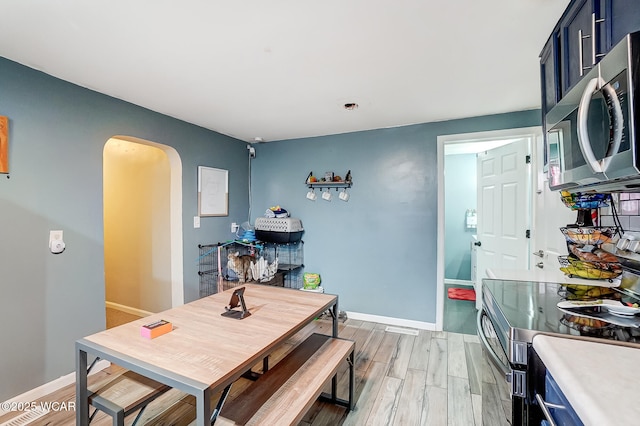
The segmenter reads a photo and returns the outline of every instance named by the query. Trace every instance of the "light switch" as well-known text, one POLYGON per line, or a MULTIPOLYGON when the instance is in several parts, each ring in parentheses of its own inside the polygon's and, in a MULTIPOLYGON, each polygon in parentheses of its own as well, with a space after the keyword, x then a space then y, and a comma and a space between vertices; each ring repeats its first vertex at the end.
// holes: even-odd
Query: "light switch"
POLYGON ((193 223, 194 228, 200 228, 200 217, 198 216, 194 216, 193 223))

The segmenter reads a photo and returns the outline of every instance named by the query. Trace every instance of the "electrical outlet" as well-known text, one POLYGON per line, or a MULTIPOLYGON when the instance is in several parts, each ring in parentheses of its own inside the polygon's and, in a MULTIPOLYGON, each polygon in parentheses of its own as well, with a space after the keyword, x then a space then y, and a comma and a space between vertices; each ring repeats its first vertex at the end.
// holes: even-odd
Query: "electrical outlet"
POLYGON ((58 254, 62 253, 65 249, 65 244, 63 240, 63 231, 61 230, 50 231, 49 246, 50 251, 54 254, 58 254))
POLYGON ((236 232, 238 231, 239 227, 239 225, 235 222, 231 224, 231 232, 235 233, 236 232))

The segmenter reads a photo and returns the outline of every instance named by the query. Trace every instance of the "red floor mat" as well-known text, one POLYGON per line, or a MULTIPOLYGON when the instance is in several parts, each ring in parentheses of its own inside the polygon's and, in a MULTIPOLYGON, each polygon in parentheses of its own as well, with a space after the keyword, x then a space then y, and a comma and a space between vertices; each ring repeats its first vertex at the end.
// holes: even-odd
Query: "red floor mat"
POLYGON ((474 301, 476 300, 476 294, 474 289, 452 288, 448 288, 448 297, 451 299, 463 300, 474 301))

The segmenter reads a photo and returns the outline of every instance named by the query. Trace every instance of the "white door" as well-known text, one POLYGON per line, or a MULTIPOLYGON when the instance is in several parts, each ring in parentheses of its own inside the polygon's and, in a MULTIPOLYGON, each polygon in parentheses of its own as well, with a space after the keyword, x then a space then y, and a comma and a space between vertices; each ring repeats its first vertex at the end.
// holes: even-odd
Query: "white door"
MULTIPOLYGON (((525 270, 529 269, 530 243, 527 233, 531 222, 530 217, 530 163, 527 159, 530 138, 522 138, 512 143, 478 154, 478 164, 477 168, 478 178, 478 239, 476 291, 480 295, 482 279, 486 277, 486 268, 525 270)), ((476 297, 477 308, 481 307, 481 297, 476 297)))

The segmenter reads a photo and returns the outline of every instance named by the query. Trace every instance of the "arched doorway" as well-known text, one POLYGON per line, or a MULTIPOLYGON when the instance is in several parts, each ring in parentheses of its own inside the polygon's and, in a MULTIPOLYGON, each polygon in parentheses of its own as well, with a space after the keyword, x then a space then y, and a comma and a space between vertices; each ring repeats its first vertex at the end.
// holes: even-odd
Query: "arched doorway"
POLYGON ((181 181, 182 172, 180 159, 174 148, 126 136, 116 136, 106 141, 103 153, 104 233, 105 271, 105 293, 107 306, 123 312, 139 316, 168 309, 183 303, 182 233, 181 218, 182 204, 181 181))

